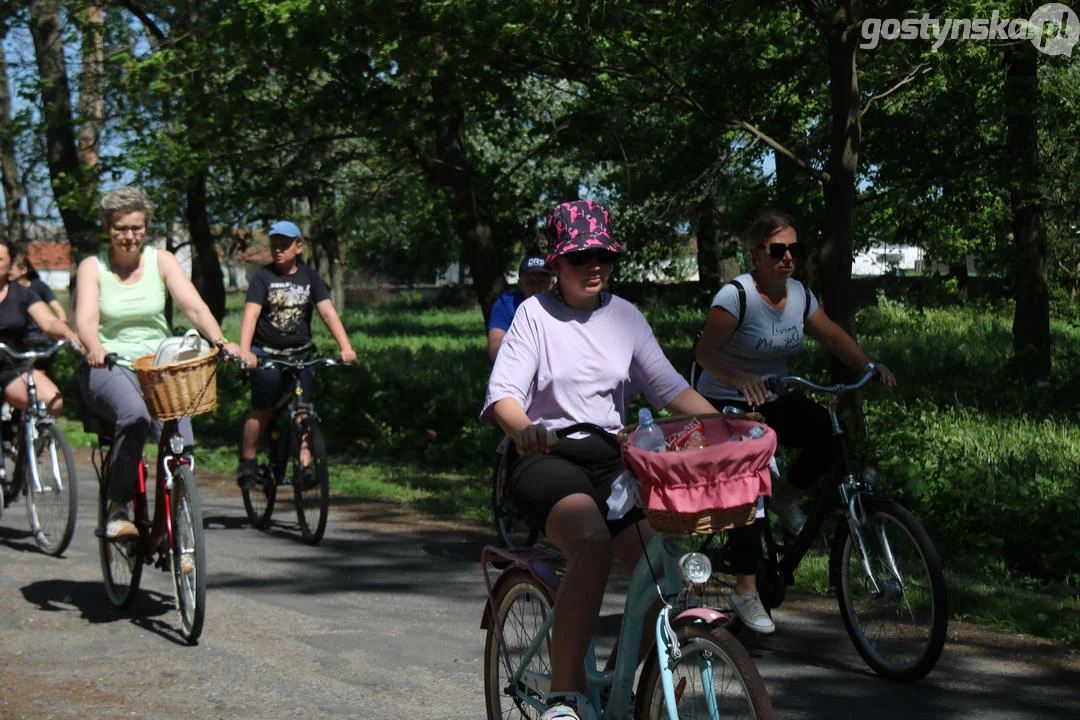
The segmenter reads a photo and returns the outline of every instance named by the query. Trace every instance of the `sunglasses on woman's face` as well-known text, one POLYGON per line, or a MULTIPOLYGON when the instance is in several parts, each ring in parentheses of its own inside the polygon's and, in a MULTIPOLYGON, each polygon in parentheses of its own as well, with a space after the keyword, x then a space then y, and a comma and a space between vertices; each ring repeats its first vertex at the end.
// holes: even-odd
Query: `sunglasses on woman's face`
POLYGON ((767 246, 764 245, 758 246, 762 249, 767 250, 771 258, 778 260, 782 259, 786 253, 790 252, 793 259, 797 259, 801 256, 803 247, 799 242, 792 243, 787 245, 777 242, 775 242, 767 246))
POLYGON ((619 258, 617 253, 604 250, 590 250, 571 253, 563 256, 572 265, 578 267, 594 264, 612 264, 619 258))

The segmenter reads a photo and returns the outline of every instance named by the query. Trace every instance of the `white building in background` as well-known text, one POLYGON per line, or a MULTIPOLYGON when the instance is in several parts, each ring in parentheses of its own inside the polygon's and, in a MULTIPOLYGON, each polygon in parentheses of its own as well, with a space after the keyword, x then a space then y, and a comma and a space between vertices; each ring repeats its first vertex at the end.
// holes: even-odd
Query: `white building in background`
MULTIPOLYGON (((890 273, 923 275, 928 274, 948 274, 950 265, 938 261, 929 256, 924 249, 916 246, 884 243, 877 243, 853 255, 852 276, 874 277, 890 273)), ((966 260, 968 274, 975 274, 975 255, 968 255, 966 260)))

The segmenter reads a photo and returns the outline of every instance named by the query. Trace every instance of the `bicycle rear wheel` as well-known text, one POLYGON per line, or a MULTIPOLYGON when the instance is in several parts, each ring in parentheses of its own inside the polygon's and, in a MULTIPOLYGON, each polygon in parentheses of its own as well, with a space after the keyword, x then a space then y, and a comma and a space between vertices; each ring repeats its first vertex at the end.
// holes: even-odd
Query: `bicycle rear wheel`
POLYGON ((75 528, 77 511, 76 470, 70 445, 62 430, 53 424, 42 424, 37 426, 34 448, 38 479, 38 488, 34 486, 30 465, 26 464, 24 481, 26 485, 27 508, 30 526, 36 542, 42 551, 50 555, 60 555, 69 545, 75 528))
POLYGON ((194 644, 201 633, 205 614, 205 600, 207 579, 205 549, 201 505, 193 474, 189 466, 181 464, 173 475, 171 497, 171 570, 182 633, 189 644, 194 644))
POLYGON ((496 528, 503 546, 511 549, 535 544, 538 537, 538 530, 514 505, 508 496, 506 485, 507 477, 507 454, 499 454, 493 470, 492 481, 492 510, 496 528))
POLYGON ((280 432, 287 432, 288 423, 281 423, 282 428, 278 428, 278 420, 274 418, 268 430, 267 464, 259 466, 259 475, 262 487, 242 490, 243 503, 249 521, 256 529, 265 529, 269 523, 275 506, 277 485, 283 480, 286 463, 281 456, 279 448, 289 448, 289 439, 280 437, 280 432))
POLYGON ((901 682, 912 682, 926 675, 939 659, 946 638, 948 618, 946 587, 940 559, 928 535, 913 515, 900 505, 891 501, 875 500, 871 506, 868 520, 862 532, 872 577, 867 575, 857 543, 846 526, 841 528, 838 593, 839 608, 846 629, 859 654, 878 675, 901 682))
POLYGON ((139 550, 139 540, 110 541, 105 536, 104 531, 107 524, 109 501, 102 486, 99 496, 98 530, 99 552, 106 593, 111 604, 118 608, 128 608, 134 599, 139 587, 143 566, 142 556, 139 550))
POLYGON ((326 527, 329 505, 329 485, 328 462, 325 441, 318 421, 310 415, 301 422, 307 434, 310 452, 311 472, 306 478, 300 460, 301 437, 294 433, 293 476, 295 503, 300 528, 304 542, 316 545, 322 538, 326 527))
MULTIPOLYGON (((682 720, 725 718, 751 718, 759 720, 772 720, 773 711, 765 684, 747 650, 733 635, 723 628, 700 625, 685 625, 676 629, 681 657, 674 661, 673 680, 678 717, 682 720)), ((656 654, 651 653, 643 669, 636 697, 635 717, 651 720, 666 720, 668 714, 656 654)))
POLYGON ((516 688, 510 688, 510 680, 520 666, 526 653, 553 607, 553 600, 546 587, 523 569, 510 569, 500 578, 496 586, 494 605, 496 617, 488 617, 484 662, 484 684, 488 720, 519 719, 535 720, 543 713, 544 699, 551 675, 550 654, 550 635, 529 660, 526 670, 516 688), (501 628, 506 651, 499 642, 496 627, 501 628))

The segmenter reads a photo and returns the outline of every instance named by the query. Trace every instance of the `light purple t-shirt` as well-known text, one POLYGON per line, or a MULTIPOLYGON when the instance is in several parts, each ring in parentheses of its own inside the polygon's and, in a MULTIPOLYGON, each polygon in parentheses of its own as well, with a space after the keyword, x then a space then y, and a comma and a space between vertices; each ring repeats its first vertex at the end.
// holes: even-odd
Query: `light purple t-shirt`
POLYGON ((653 407, 665 407, 689 386, 664 355, 643 315, 630 303, 614 295, 597 311, 580 311, 563 304, 549 291, 528 298, 519 308, 501 346, 491 374, 481 419, 494 423, 493 404, 505 398, 515 398, 532 421, 556 429, 582 422, 593 423, 614 434, 625 425, 628 405, 641 392, 653 407))

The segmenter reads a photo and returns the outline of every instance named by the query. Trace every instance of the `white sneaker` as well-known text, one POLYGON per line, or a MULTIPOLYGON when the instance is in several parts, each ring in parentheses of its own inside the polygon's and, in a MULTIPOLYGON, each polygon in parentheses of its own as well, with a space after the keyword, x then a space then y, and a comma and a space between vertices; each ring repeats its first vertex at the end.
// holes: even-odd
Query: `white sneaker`
POLYGON ((733 590, 730 595, 731 604, 740 620, 750 629, 761 634, 772 634, 776 629, 774 623, 766 612, 756 591, 749 591, 742 595, 736 594, 733 590))
POLYGON ((786 501, 773 498, 770 502, 770 505, 775 514, 779 517, 784 528, 787 532, 794 536, 800 535, 807 521, 807 517, 801 506, 800 499, 785 500, 786 501))
POLYGON ((559 692, 549 695, 549 700, 559 699, 554 705, 549 706, 538 720, 594 720, 592 708, 585 696, 578 692, 568 693, 559 692))

